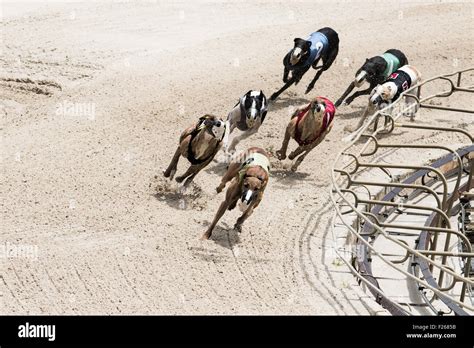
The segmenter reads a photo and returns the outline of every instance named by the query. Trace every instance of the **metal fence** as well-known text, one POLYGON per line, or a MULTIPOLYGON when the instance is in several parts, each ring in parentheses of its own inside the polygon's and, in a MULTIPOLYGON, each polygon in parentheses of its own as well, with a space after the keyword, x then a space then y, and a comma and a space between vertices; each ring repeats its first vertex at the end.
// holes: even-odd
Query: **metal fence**
POLYGON ((429 313, 437 315, 449 314, 466 315, 474 313, 474 273, 472 265, 474 259, 473 246, 468 238, 452 222, 459 210, 459 194, 473 188, 474 152, 474 136, 465 129, 418 123, 419 114, 425 109, 442 110, 448 118, 460 112, 474 115, 474 110, 441 105, 440 101, 452 96, 473 98, 474 86, 469 84, 474 75, 474 67, 450 74, 433 77, 405 91, 397 101, 372 115, 363 126, 348 137, 349 142, 346 148, 337 155, 332 168, 332 182, 331 195, 335 210, 332 226, 336 252, 362 284, 370 290, 378 303, 395 315, 425 314, 429 313), (394 131, 400 131, 422 133, 430 130, 449 137, 455 134, 462 140, 459 144, 430 143, 415 141, 403 143, 394 143, 394 131), (394 272, 406 282, 401 281, 400 286, 411 286, 410 301, 399 300, 382 287, 379 280, 387 275, 374 272, 374 262, 381 266, 377 269, 386 273, 394 272), (388 161, 379 159, 400 150, 420 153, 416 161, 388 161), (378 249, 388 243, 398 250, 403 250, 403 254, 396 257, 378 249), (425 166, 427 151, 443 154, 437 160, 425 166), (347 239, 345 246, 341 246, 337 241, 344 237, 336 231, 345 231, 347 239), (425 97, 422 95, 433 89, 440 89, 441 84, 444 88, 425 97), (367 175, 367 171, 376 171, 382 175, 374 176, 367 175), (413 290, 417 295, 418 301, 414 300, 413 290), (424 308, 421 313, 414 307, 424 308), (404 174, 394 175, 394 171, 404 174))

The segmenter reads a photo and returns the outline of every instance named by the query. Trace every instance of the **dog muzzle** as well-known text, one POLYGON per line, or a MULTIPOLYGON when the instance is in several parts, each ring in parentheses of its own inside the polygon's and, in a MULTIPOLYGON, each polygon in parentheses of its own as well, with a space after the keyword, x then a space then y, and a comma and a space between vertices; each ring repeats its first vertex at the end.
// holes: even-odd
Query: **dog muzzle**
POLYGON ((383 98, 378 94, 374 94, 370 99, 370 100, 372 104, 377 105, 381 104, 383 102, 383 98))
POLYGON ((366 79, 367 73, 366 71, 361 71, 356 77, 354 81, 354 85, 357 87, 360 87, 366 79))
POLYGON ((253 199, 254 193, 252 190, 246 190, 242 195, 240 200, 239 201, 239 208, 241 212, 245 212, 249 207, 253 199))
POLYGON ((257 118, 260 113, 257 109, 250 109, 246 116, 246 123, 249 128, 253 127, 255 123, 257 118))
POLYGON ((315 103, 312 108, 313 114, 314 112, 318 113, 323 112, 323 114, 325 110, 325 106, 323 104, 315 103))
POLYGON ((225 123, 222 121, 215 121, 212 128, 212 132, 214 135, 216 139, 222 139, 225 133, 225 128, 226 130, 225 123))

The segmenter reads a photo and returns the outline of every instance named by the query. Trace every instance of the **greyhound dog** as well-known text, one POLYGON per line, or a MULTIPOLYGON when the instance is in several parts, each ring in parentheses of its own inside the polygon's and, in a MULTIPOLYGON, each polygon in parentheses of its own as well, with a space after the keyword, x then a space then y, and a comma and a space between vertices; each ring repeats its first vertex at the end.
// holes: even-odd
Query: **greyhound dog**
POLYGON ((360 128, 363 124, 367 116, 373 114, 376 110, 380 110, 388 106, 392 103, 399 99, 400 95, 409 88, 416 85, 421 79, 421 73, 413 66, 405 65, 390 75, 388 79, 385 83, 378 85, 371 91, 368 105, 365 110, 365 111, 358 124, 356 129, 360 128))
POLYGON ((290 169, 295 172, 299 166, 309 152, 317 146, 325 137, 329 132, 332 127, 332 122, 335 115, 335 108, 332 102, 326 98, 322 97, 315 97, 309 104, 299 108, 291 115, 291 120, 287 127, 281 149, 276 152, 278 159, 283 161, 286 157, 286 154, 290 138, 295 139, 299 146, 287 157, 292 160, 301 154, 290 169))
POLYGON ((268 107, 267 100, 262 91, 251 90, 239 99, 239 101, 230 112, 227 117, 226 134, 224 141, 224 149, 228 152, 234 152, 237 144, 242 140, 257 132, 262 124, 266 116, 268 107), (229 146, 229 136, 236 128, 240 131, 239 135, 233 137, 233 138, 229 146))
POLYGON ((366 60, 362 67, 356 72, 355 79, 349 86, 343 94, 337 101, 335 105, 337 107, 341 105, 344 100, 351 92, 356 87, 360 87, 365 80, 371 85, 367 89, 355 92, 354 94, 347 98, 345 104, 348 105, 356 98, 363 95, 367 95, 372 91, 374 87, 385 82, 391 74, 401 67, 408 64, 408 61, 404 53, 396 49, 390 49, 380 56, 376 56, 366 60))
POLYGON ((311 34, 306 40, 299 38, 294 38, 294 48, 290 50, 283 60, 284 70, 283 78, 284 86, 271 96, 271 100, 275 100, 279 95, 293 84, 297 85, 305 73, 312 67, 316 70, 319 70, 308 86, 305 93, 309 93, 313 88, 322 73, 330 68, 337 56, 339 48, 339 40, 337 32, 331 28, 325 27, 311 34), (321 58, 323 63, 321 66, 316 66, 321 58), (291 79, 287 78, 291 70, 291 79))
POLYGON ((187 158, 191 165, 183 175, 176 177, 176 181, 180 183, 187 178, 184 186, 189 185, 197 174, 210 163, 216 154, 220 149, 225 131, 225 122, 217 117, 212 115, 205 115, 200 118, 196 125, 188 128, 181 134, 178 147, 169 166, 164 172, 164 176, 173 179, 176 172, 178 163, 180 156, 187 158))
POLYGON ((200 239, 204 240, 209 239, 215 226, 226 210, 231 210, 235 208, 238 202, 240 210, 244 213, 238 218, 234 228, 240 233, 242 225, 262 200, 264 191, 269 179, 270 162, 266 153, 263 149, 256 147, 251 147, 236 160, 230 164, 219 185, 216 190, 219 194, 225 187, 227 182, 232 181, 226 192, 225 200, 221 204, 210 226, 200 239))

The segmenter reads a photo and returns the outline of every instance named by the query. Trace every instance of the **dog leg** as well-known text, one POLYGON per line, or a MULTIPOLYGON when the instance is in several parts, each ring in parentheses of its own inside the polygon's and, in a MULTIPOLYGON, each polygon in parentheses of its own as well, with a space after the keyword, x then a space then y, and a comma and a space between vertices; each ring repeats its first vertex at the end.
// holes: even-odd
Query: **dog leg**
POLYGON ((370 85, 366 90, 358 91, 353 94, 349 97, 347 99, 345 103, 346 105, 350 105, 354 99, 360 96, 365 95, 369 95, 372 90, 374 86, 370 85))
MULTIPOLYGON (((355 85, 354 81, 350 83, 350 84, 346 90, 340 98, 336 101, 335 106, 335 107, 339 107, 347 96, 351 93, 355 86, 355 85)), ((351 103, 346 102, 347 105, 351 103)))
POLYGON ((191 165, 183 175, 176 177, 175 181, 176 180, 179 184, 180 183, 185 179, 191 176, 193 176, 194 177, 200 170, 202 168, 201 165, 191 165), (199 168, 200 166, 201 168, 199 168))
POLYGON ((332 128, 332 122, 327 129, 320 136, 315 142, 309 145, 305 146, 302 152, 305 152, 300 156, 299 156, 291 168, 292 171, 295 172, 304 159, 308 154, 310 152, 322 142, 325 138, 332 128))
POLYGON ((287 83, 288 81, 289 70, 285 67, 284 69, 283 80, 284 83, 287 83))
POLYGON ((301 163, 311 150, 315 148, 324 138, 324 136, 321 136, 321 139, 317 141, 308 148, 307 146, 304 150, 304 153, 296 159, 295 163, 292 165, 291 170, 292 172, 296 172, 296 171, 301 163))
POLYGON ((292 165, 291 170, 292 172, 296 172, 299 166, 302 162, 306 156, 309 152, 311 150, 309 150, 307 151, 296 159, 295 163, 292 165))
MULTIPOLYGON (((355 128, 351 128, 350 126, 347 126, 343 129, 346 131, 353 132, 357 132, 363 125, 368 115, 373 113, 375 111, 375 107, 370 102, 369 105, 365 108, 364 112, 355 128)), ((349 135, 348 137, 343 138, 343 141, 349 141, 352 139, 353 135, 349 135)))
POLYGON ((185 181, 183 185, 184 187, 188 187, 200 170, 200 169, 198 170, 188 177, 185 181))
POLYGON ((236 175, 241 165, 240 163, 231 163, 228 168, 221 180, 221 182, 217 188, 216 189, 217 193, 220 193, 225 187, 227 183, 228 182, 232 180, 236 175))
POLYGON ((174 155, 169 166, 168 167, 164 172, 163 174, 166 178, 170 177, 170 180, 172 180, 176 172, 178 162, 181 154, 180 150, 180 146, 178 146, 177 150, 176 150, 174 155))
POLYGON ((238 218, 233 228, 239 232, 243 231, 242 230, 242 225, 248 217, 252 214, 254 209, 254 205, 252 205, 238 218))
POLYGON ((281 89, 271 95, 270 100, 276 100, 280 94, 284 92, 287 89, 294 83, 296 79, 293 76, 281 89))
POLYGON ((228 200, 227 199, 223 202, 222 202, 211 224, 205 233, 201 236, 200 240, 205 240, 209 239, 212 234, 212 232, 215 227, 217 223, 223 215, 228 208, 229 206, 228 200))
POLYGON ((319 78, 323 72, 325 70, 319 70, 316 74, 315 76, 308 86, 305 92, 305 94, 307 94, 313 89, 316 82, 319 78))
POLYGON ((286 158, 286 154, 290 138, 291 138, 290 129, 290 124, 289 124, 286 129, 284 139, 280 150, 276 151, 277 158, 280 160, 284 160, 286 158))
POLYGON ((317 65, 321 59, 321 57, 317 59, 311 64, 313 65, 311 65, 313 69, 318 69, 322 68, 322 66, 318 67, 317 66, 317 65))
POLYGON ((288 159, 292 160, 297 156, 303 152, 307 149, 307 146, 300 146, 297 148, 292 152, 290 154, 288 157, 288 159))
MULTIPOLYGON (((337 45, 333 50, 329 52, 328 56, 325 59, 324 55, 322 58, 323 64, 321 68, 321 70, 319 70, 314 78, 308 86, 307 90, 306 90, 305 94, 309 93, 314 87, 314 85, 324 71, 326 71, 331 67, 335 60, 338 54, 339 47, 337 45)), ((320 67, 316 67, 317 63, 317 60, 314 64, 315 68, 316 69, 320 67)))
POLYGON ((216 225, 227 209, 233 206, 235 206, 238 199, 238 182, 229 187, 226 193, 226 198, 221 204, 211 224, 207 230, 200 239, 205 240, 209 239, 212 234, 212 232, 216 225))
POLYGON ((234 137, 229 148, 229 152, 235 152, 235 149, 238 143, 246 139, 257 132, 258 131, 258 127, 254 128, 252 128, 248 130, 244 131, 243 131, 238 135, 234 137))

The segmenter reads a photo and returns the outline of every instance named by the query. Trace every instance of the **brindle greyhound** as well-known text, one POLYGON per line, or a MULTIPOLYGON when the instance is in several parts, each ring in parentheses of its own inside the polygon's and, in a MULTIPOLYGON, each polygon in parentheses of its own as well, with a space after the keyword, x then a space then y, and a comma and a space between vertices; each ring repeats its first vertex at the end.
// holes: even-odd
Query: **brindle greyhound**
POLYGON ((309 104, 299 108, 291 115, 291 120, 286 129, 285 136, 280 150, 276 152, 278 159, 285 160, 288 145, 290 138, 295 139, 299 145, 288 157, 291 160, 299 156, 291 168, 292 171, 296 171, 299 166, 309 152, 317 146, 325 137, 329 132, 332 127, 332 122, 335 115, 335 108, 332 102, 323 97, 316 97, 309 104))
POLYGON ((219 194, 225 187, 227 182, 232 181, 226 192, 225 200, 221 204, 210 226, 200 239, 204 240, 209 239, 215 226, 226 210, 233 210, 239 200, 240 209, 243 213, 238 219, 234 227, 240 233, 242 225, 262 200, 264 191, 269 179, 269 172, 270 166, 268 157, 266 153, 263 149, 256 147, 252 147, 242 154, 241 153, 240 159, 235 161, 230 164, 219 185, 216 190, 219 194))
POLYGON ((177 169, 177 166, 180 156, 187 158, 191 165, 183 175, 176 177, 176 181, 180 183, 187 178, 184 186, 189 185, 197 174, 210 163, 221 147, 223 138, 225 131, 225 122, 213 115, 205 115, 199 119, 196 125, 188 128, 181 134, 178 147, 169 166, 164 172, 164 176, 173 179, 177 169))

